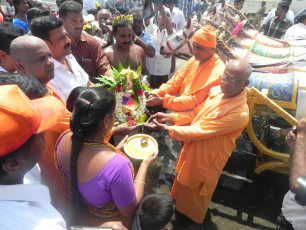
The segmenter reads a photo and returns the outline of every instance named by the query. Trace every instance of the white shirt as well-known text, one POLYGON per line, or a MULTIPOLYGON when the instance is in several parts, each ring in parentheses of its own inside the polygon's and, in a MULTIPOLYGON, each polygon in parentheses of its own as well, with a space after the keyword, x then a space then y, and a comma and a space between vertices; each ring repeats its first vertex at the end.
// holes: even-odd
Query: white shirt
POLYGON ((41 170, 38 164, 36 164, 30 171, 25 174, 23 182, 25 184, 40 184, 41 182, 41 170))
POLYGON ((16 185, 0 185, 0 229, 3 230, 47 230, 54 230, 65 229, 66 225, 64 220, 60 213, 49 203, 51 202, 48 188, 46 186, 35 184, 28 185, 22 184, 16 185))
POLYGON ((54 63, 54 76, 55 76, 50 82, 49 80, 48 86, 52 88, 66 103, 66 101, 71 91, 75 88, 79 86, 83 86, 86 87, 88 83, 89 79, 88 75, 78 63, 75 58, 72 54, 65 56, 66 61, 67 61, 70 68, 73 72, 73 73, 67 70, 63 64, 53 59, 54 63))
POLYGON ((145 32, 152 35, 153 36, 155 35, 158 27, 156 26, 158 25, 153 24, 153 18, 150 19, 150 24, 147 26, 146 27, 145 22, 144 24, 145 32))
POLYGON ((295 230, 305 230, 306 222, 306 206, 302 206, 297 203, 296 202, 294 196, 295 198, 295 194, 290 191, 288 191, 284 198, 282 206, 282 212, 286 220, 290 222, 295 230))
POLYGON ((302 23, 298 23, 290 27, 286 32, 283 38, 288 39, 306 39, 306 25, 302 23))
POLYGON ((176 7, 174 7, 173 10, 170 15, 171 17, 171 22, 172 22, 174 26, 173 26, 176 31, 177 31, 183 28, 186 24, 185 18, 183 12, 176 7))
MULTIPOLYGON (((273 17, 275 17, 275 13, 276 9, 272 9, 268 14, 266 18, 264 20, 263 24, 265 24, 273 17)), ((292 21, 293 25, 294 23, 294 15, 293 11, 292 11, 289 9, 286 14, 286 18, 287 18, 292 21)))
POLYGON ((154 39, 155 37, 156 39, 156 52, 154 57, 147 60, 149 60, 150 70, 150 74, 156 75, 160 75, 160 76, 169 74, 170 73, 171 65, 171 56, 170 58, 166 58, 162 55, 160 53, 160 48, 166 41, 171 35, 175 33, 175 31, 173 28, 173 33, 170 35, 169 36, 166 29, 163 29, 161 32, 158 27, 155 34, 153 34, 154 39))

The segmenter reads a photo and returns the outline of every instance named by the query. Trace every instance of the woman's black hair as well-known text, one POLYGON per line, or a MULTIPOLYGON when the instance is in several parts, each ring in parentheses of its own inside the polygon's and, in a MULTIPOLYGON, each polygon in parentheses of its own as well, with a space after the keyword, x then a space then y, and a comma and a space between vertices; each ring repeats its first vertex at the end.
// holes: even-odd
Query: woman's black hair
POLYGON ((13 4, 15 11, 15 15, 17 15, 18 11, 18 10, 17 6, 23 1, 25 1, 29 4, 27 0, 13 0, 13 4))
POLYGON ((74 88, 69 95, 66 102, 66 107, 68 111, 72 113, 73 111, 75 101, 77 100, 80 95, 80 93, 87 89, 87 87, 80 86, 75 88, 74 88))
MULTIPOLYGON (((70 120, 70 127, 73 133, 71 138, 72 142, 72 145, 70 161, 70 169, 72 193, 71 200, 72 207, 74 211, 72 220, 73 224, 78 224, 78 216, 77 214, 79 210, 82 210, 83 206, 83 199, 79 191, 77 183, 77 163, 79 154, 85 140, 89 139, 94 137, 100 127, 100 124, 106 115, 113 113, 115 106, 115 99, 114 94, 102 87, 92 87, 84 90, 80 93, 78 98, 76 99, 73 107, 73 111, 70 120)), ((79 90, 78 88, 73 90, 79 90)))

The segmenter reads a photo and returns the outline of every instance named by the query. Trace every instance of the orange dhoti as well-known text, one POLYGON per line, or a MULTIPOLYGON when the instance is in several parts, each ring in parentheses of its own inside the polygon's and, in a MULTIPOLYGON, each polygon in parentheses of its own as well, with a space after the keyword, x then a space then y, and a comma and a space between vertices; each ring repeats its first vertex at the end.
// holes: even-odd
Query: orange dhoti
POLYGON ((176 209, 181 213, 185 215, 192 220, 197 223, 202 223, 204 219, 210 203, 213 193, 210 194, 205 196, 205 195, 201 196, 200 193, 202 185, 201 185, 196 189, 192 189, 187 186, 182 185, 179 181, 178 183, 176 177, 171 191, 171 195, 175 200, 176 198, 176 209), (188 199, 185 198, 188 197, 188 199))
POLYGON ((246 126, 248 122, 248 108, 246 102, 246 90, 234 97, 224 99, 219 86, 211 89, 209 96, 203 103, 197 106, 194 110, 186 112, 179 112, 171 114, 172 120, 176 125, 169 127, 169 136, 175 140, 179 140, 184 142, 180 154, 176 163, 176 178, 172 189, 171 194, 176 200, 176 209, 197 223, 202 223, 206 213, 212 196, 217 184, 222 171, 235 146, 235 140, 240 136, 241 132, 246 126))

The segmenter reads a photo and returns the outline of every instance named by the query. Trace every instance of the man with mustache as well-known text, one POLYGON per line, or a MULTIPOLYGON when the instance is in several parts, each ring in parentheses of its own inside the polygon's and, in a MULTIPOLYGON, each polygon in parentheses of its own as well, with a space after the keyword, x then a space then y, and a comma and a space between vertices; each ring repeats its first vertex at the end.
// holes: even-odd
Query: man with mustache
POLYGON ((63 23, 64 27, 71 42, 71 49, 73 54, 80 65, 85 71, 89 75, 91 82, 98 82, 95 78, 99 75, 103 75, 112 76, 108 71, 110 68, 109 62, 101 46, 97 40, 88 34, 82 31, 84 18, 82 12, 82 5, 77 2, 73 1, 66 1, 60 5, 59 12, 59 16, 63 23))
POLYGON ((71 49, 71 41, 68 37, 62 21, 52 16, 45 16, 33 20, 31 24, 31 30, 33 35, 38 37, 45 41, 49 48, 54 59, 54 78, 47 84, 65 101, 66 101, 70 93, 75 87, 82 86, 86 86, 90 84, 89 77, 88 75, 78 63, 75 58, 72 54, 71 49))
POLYGON ((145 53, 142 47, 132 43, 134 36, 132 26, 132 22, 125 18, 117 20, 115 19, 113 26, 113 31, 116 41, 113 45, 106 48, 105 52, 110 64, 116 68, 118 68, 120 62, 126 69, 129 65, 132 70, 137 70, 138 66, 142 64, 142 73, 145 74, 147 73, 146 62, 145 57, 145 53))

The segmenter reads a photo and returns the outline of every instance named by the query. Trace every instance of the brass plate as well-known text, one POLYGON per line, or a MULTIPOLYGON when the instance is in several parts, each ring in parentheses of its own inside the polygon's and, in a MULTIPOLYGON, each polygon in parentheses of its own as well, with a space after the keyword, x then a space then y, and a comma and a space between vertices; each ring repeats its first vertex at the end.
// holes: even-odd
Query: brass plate
POLYGON ((147 156, 154 151, 156 151, 158 148, 158 144, 156 140, 151 136, 144 134, 137 134, 128 138, 124 145, 124 150, 126 154, 132 158, 137 159, 143 159, 147 156), (144 147, 142 146, 141 145, 141 139, 145 137, 148 138, 148 145, 144 147))

